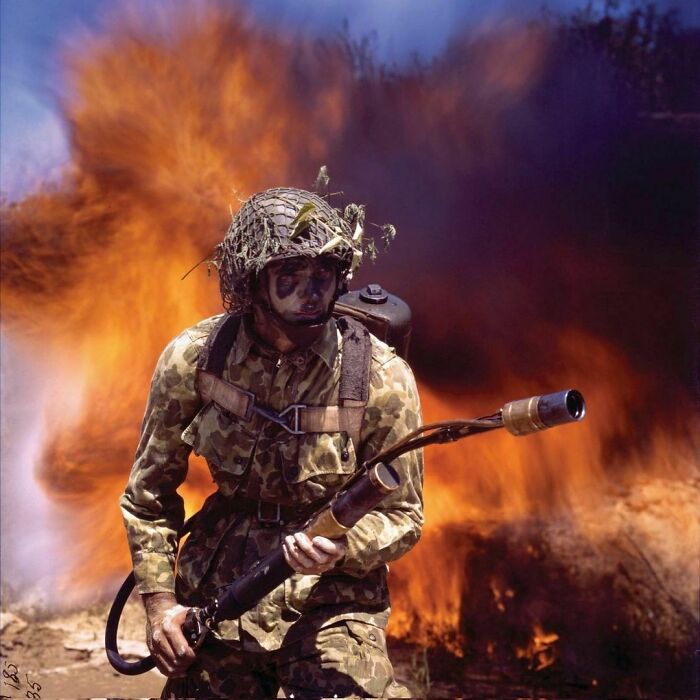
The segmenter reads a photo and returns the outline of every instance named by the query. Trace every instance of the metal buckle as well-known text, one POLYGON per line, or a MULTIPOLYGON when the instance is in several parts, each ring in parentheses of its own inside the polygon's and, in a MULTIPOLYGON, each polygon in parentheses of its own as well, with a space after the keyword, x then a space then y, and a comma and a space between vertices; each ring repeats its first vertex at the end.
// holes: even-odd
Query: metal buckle
POLYGON ((293 411, 292 421, 293 427, 291 427, 285 423, 282 424, 285 429, 292 434, 303 434, 306 432, 300 429, 301 416, 300 415, 300 409, 305 409, 307 406, 303 404, 292 404, 279 414, 280 418, 284 418, 288 412, 293 411))
POLYGON ((258 405, 252 405, 251 409, 268 420, 281 426, 288 432, 296 435, 305 433, 300 428, 301 417, 299 411, 307 406, 303 404, 292 404, 282 411, 278 413, 264 406, 258 405), (293 412, 291 419, 292 426, 286 414, 293 412))
POLYGON ((250 421, 253 413, 256 409, 256 395, 252 392, 236 387, 241 393, 247 395, 249 399, 246 412, 244 416, 242 416, 243 420, 250 421))
POLYGON ((266 524, 278 524, 282 522, 281 515, 281 508, 279 503, 274 503, 257 500, 257 519, 259 523, 266 524), (269 518, 262 515, 261 509, 261 505, 264 503, 270 506, 275 506, 276 510, 276 514, 274 518, 269 518))

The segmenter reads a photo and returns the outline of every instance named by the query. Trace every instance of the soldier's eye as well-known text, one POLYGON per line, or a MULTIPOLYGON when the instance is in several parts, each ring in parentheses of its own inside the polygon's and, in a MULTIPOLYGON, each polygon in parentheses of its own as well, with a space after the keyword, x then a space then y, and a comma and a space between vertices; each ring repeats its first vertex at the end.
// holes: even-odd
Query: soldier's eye
POLYGON ((325 267, 320 269, 316 272, 316 276, 318 279, 325 280, 329 279, 334 276, 334 269, 325 267))

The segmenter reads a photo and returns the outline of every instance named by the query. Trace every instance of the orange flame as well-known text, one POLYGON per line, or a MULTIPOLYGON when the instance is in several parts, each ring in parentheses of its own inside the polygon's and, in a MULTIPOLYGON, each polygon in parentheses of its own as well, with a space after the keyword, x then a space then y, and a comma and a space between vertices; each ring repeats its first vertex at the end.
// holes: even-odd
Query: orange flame
MULTIPOLYGON (((671 434, 666 427, 649 434, 636 448, 626 448, 618 457, 614 454, 627 435, 634 434, 634 407, 651 406, 658 389, 653 379, 636 376, 618 353, 601 341, 570 331, 561 334, 561 353, 567 365, 547 379, 545 391, 572 386, 574 381, 587 399, 588 415, 582 422, 517 439, 504 431, 474 437, 460 444, 430 447, 426 452, 425 525, 422 545, 392 567, 393 584, 400 593, 390 623, 390 632, 424 642, 452 640, 459 647, 460 602, 464 594, 464 567, 470 539, 443 531, 453 525, 486 533, 503 523, 566 514, 580 531, 594 543, 616 538, 623 527, 620 515, 612 517, 608 511, 611 494, 627 491, 648 495, 638 499, 640 508, 650 513, 655 498, 672 508, 673 516, 664 523, 669 530, 661 540, 653 534, 659 523, 643 525, 641 516, 636 524, 642 528, 646 544, 665 562, 677 561, 673 575, 690 606, 697 583, 697 565, 691 564, 692 574, 680 564, 689 545, 700 540, 696 511, 700 504, 700 495, 687 501, 672 496, 678 482, 698 477, 699 427, 694 417, 671 434)), ((483 395, 446 399, 438 397, 428 386, 420 388, 426 418, 431 421, 458 416, 476 417, 492 412, 509 400, 537 393, 515 376, 509 378, 514 393, 499 398, 483 395)), ((513 592, 492 579, 491 585, 496 609, 503 613, 513 592)), ((692 407, 686 406, 685 416, 692 416, 692 407)))
MULTIPOLYGON (((290 180, 300 165, 322 162, 328 140, 343 119, 343 74, 347 70, 339 52, 329 49, 308 91, 298 91, 290 44, 278 37, 274 39, 252 28, 244 16, 213 9, 180 17, 174 27, 167 16, 157 37, 134 15, 124 15, 111 34, 85 40, 79 53, 71 54, 71 96, 64 108, 72 133, 73 163, 60 190, 35 195, 4 210, 5 224, 15 235, 3 261, 4 328, 13 335, 32 339, 38 364, 49 364, 62 378, 60 395, 54 395, 45 415, 46 449, 38 475, 47 492, 63 507, 75 533, 88 533, 70 587, 83 586, 125 570, 128 560, 118 516, 114 509, 133 455, 150 376, 159 349, 182 328, 221 310, 215 282, 201 283, 194 274, 182 283, 181 276, 216 245, 227 222, 227 212, 252 191, 290 180), (310 112, 324 115, 313 139, 300 142, 288 138, 288 125, 302 123, 310 112)), ((190 512, 208 488, 200 472, 183 489, 190 512)), ((301 46, 294 57, 301 65, 307 59, 301 46)))

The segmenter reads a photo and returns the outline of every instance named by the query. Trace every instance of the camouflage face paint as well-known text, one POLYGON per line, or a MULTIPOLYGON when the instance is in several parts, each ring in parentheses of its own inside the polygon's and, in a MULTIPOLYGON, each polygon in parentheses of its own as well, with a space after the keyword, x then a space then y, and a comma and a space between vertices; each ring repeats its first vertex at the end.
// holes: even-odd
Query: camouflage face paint
POLYGON ((331 258, 321 257, 312 258, 295 257, 271 263, 266 267, 268 290, 270 304, 276 313, 287 322, 296 323, 302 322, 309 323, 322 320, 327 313, 336 291, 337 283, 337 266, 331 258))

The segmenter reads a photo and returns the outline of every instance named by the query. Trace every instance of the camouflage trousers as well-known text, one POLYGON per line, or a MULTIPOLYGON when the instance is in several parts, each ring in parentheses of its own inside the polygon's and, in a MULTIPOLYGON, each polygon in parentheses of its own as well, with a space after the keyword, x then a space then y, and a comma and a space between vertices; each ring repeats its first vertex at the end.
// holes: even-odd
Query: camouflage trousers
POLYGON ((395 697, 409 697, 407 690, 394 681, 392 664, 388 658, 384 631, 376 626, 360 621, 346 620, 320 630, 273 652, 242 652, 219 640, 207 640, 197 653, 197 659, 188 671, 187 678, 168 680, 161 696, 162 700, 181 700, 185 698, 217 698, 259 700, 280 697, 301 700, 319 700, 323 698, 370 697, 374 698, 395 697))

